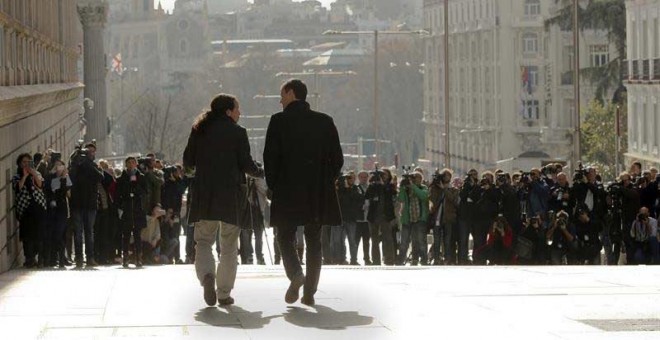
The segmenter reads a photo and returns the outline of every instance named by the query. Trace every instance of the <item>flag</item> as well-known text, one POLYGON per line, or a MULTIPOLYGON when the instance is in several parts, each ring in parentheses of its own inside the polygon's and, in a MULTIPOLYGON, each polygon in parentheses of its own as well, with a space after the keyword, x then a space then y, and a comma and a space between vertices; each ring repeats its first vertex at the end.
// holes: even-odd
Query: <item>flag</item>
POLYGON ((123 72, 123 65, 121 55, 121 53, 119 53, 113 58, 112 63, 112 71, 117 73, 117 74, 121 76, 123 72))

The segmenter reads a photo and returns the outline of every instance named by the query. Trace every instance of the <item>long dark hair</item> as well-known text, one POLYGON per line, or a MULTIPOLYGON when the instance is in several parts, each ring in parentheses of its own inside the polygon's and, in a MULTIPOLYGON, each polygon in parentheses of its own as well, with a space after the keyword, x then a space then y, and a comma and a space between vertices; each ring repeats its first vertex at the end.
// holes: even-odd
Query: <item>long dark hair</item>
POLYGON ((33 159, 30 153, 21 153, 17 158, 16 162, 17 168, 17 174, 21 175, 23 170, 21 167, 22 160, 25 158, 29 158, 31 160, 33 159))
POLYGON ((226 115, 226 110, 234 110, 236 106, 237 100, 235 96, 228 94, 221 93, 215 96, 211 103, 211 111, 202 112, 195 120, 193 124, 193 130, 196 132, 203 132, 206 127, 212 122, 226 115))

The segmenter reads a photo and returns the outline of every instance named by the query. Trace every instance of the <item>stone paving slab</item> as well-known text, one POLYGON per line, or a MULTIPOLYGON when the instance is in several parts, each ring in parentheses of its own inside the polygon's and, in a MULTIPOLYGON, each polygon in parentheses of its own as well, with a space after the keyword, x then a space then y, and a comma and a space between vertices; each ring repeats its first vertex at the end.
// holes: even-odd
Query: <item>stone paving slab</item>
POLYGON ((223 339, 379 339, 408 339, 414 336, 457 339, 505 338, 510 339, 660 339, 660 266, 593 267, 428 267, 404 268, 324 267, 316 307, 312 308, 300 304, 286 305, 282 299, 288 284, 281 266, 241 266, 233 295, 237 304, 228 308, 208 307, 203 302, 201 289, 191 265, 147 267, 139 270, 114 266, 88 270, 13 271, 0 275, 0 333, 2 339, 104 339, 108 338, 223 339))

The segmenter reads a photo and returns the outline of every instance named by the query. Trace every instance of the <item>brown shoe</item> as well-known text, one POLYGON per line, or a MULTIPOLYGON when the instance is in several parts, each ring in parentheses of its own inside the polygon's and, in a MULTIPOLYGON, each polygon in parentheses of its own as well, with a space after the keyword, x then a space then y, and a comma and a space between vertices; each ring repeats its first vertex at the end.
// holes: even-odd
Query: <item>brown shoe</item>
POLYGON ((315 300, 313 296, 309 297, 307 296, 303 296, 300 301, 303 304, 309 306, 314 306, 315 304, 315 300))
POLYGON ((285 302, 289 304, 293 304, 294 303, 298 300, 299 296, 299 289, 304 285, 305 279, 305 275, 301 274, 295 278, 291 281, 290 285, 285 295, 285 302))
POLYGON ((215 277, 211 274, 206 274, 202 283, 204 290, 204 299, 208 306, 214 306, 217 300, 215 288, 215 277))
POLYGON ((232 297, 228 297, 228 298, 218 300, 218 304, 221 306, 227 306, 232 305, 234 304, 234 300, 232 297))

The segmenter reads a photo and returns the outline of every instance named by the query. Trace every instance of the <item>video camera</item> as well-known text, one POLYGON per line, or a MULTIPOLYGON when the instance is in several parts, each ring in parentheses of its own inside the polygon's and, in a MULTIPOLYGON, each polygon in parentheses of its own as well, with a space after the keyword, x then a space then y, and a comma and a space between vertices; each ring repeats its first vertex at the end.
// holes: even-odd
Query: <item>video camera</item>
POLYGON ((404 186, 410 184, 413 180, 415 176, 414 170, 415 166, 414 164, 410 166, 402 166, 402 178, 401 185, 404 186))
POLYGON ((439 185, 443 183, 443 180, 444 174, 442 171, 441 173, 439 169, 436 169, 432 176, 432 185, 439 185))
POLYGON ((152 159, 147 157, 139 157, 137 160, 139 170, 144 173, 145 172, 149 169, 151 168, 151 163, 152 159))
POLYGON ((169 165, 163 168, 164 179, 169 179, 170 177, 171 176, 177 172, 177 167, 172 165, 169 165))
POLYGON ((578 164, 578 169, 575 170, 574 174, 573 179, 575 183, 580 182, 584 182, 587 177, 588 173, 588 170, 584 168, 583 164, 580 161, 578 164))
POLYGON ((375 164, 374 166, 374 170, 369 173, 371 177, 370 178, 370 182, 378 182, 379 180, 382 181, 384 173, 385 172, 381 170, 379 164, 375 164))

